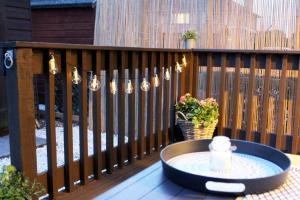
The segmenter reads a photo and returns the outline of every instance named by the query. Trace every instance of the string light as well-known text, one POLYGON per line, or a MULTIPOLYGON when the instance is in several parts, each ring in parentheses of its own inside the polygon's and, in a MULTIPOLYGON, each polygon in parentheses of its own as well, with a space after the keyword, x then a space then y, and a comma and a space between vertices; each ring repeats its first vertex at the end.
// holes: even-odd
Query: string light
POLYGON ((100 88, 100 82, 97 78, 97 75, 93 75, 91 72, 91 79, 89 83, 89 89, 92 91, 98 91, 100 88))
POLYGON ((176 63, 175 71, 179 72, 180 74, 182 72, 182 68, 180 64, 177 62, 176 63))
POLYGON ((117 87, 115 79, 113 79, 110 84, 110 89, 112 94, 116 94, 117 92, 117 87))
POLYGON ((184 54, 182 60, 182 64, 185 68, 187 65, 187 63, 185 55, 184 54))
POLYGON ((76 67, 73 68, 72 76, 72 80, 73 84, 77 84, 76 85, 80 83, 81 81, 81 76, 80 76, 76 67))
POLYGON ((58 69, 57 69, 54 55, 52 53, 50 54, 49 65, 49 72, 54 75, 58 73, 58 69))
POLYGON ((170 73, 168 68, 166 68, 165 75, 165 80, 170 80, 170 73))
POLYGON ((155 73, 154 80, 154 87, 159 87, 160 84, 158 75, 156 74, 155 73))
POLYGON ((142 91, 146 92, 149 91, 150 87, 150 83, 145 79, 147 78, 143 78, 143 80, 140 87, 142 91))
POLYGON ((128 80, 126 91, 127 94, 132 94, 133 92, 133 86, 131 80, 128 80))

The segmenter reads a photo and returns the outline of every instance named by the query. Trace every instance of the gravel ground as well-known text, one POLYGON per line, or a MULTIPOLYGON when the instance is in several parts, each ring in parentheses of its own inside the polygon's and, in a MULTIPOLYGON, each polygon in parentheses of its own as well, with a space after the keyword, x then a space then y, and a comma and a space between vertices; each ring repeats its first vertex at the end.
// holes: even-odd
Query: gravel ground
MULTIPOLYGON (((63 127, 56 127, 56 132, 57 154, 57 166, 60 166, 64 165, 64 134, 63 127)), ((48 170, 47 162, 47 147, 46 145, 44 146, 39 148, 38 147, 36 152, 37 160, 37 169, 38 173, 39 173, 43 172, 48 170)), ((74 126, 73 129, 73 159, 75 160, 79 160, 80 156, 79 141, 79 126, 74 126)), ((93 131, 88 130, 88 155, 93 155, 93 131)), ((10 164, 10 157, 6 157, 8 158, 4 158, 0 159, 0 172, 2 171, 3 167, 10 164)), ((41 129, 37 129, 36 132, 36 136, 43 138, 46 138, 46 132, 45 128, 41 129)), ((102 132, 101 137, 102 144, 101 148, 104 152, 106 148, 106 134, 102 132)), ((116 134, 114 137, 114 146, 117 146, 118 140, 118 138, 116 134)), ((125 140, 126 144, 128 142, 128 138, 126 137, 125 136, 125 140)))

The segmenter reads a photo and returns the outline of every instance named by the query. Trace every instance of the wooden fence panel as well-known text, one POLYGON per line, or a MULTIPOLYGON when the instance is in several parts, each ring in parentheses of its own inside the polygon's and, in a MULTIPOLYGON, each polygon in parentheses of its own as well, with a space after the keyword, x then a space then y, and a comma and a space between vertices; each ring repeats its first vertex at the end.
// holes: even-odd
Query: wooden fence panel
POLYGON ((253 55, 251 57, 250 71, 249 78, 249 82, 247 107, 247 119, 246 117, 247 123, 246 134, 246 138, 248 141, 252 141, 254 140, 253 133, 253 100, 255 84, 255 79, 256 73, 255 75, 256 63, 256 57, 257 56, 253 55))
POLYGON ((118 167, 122 168, 124 164, 124 158, 125 134, 125 70, 128 66, 128 53, 122 50, 121 55, 121 64, 119 68, 118 66, 118 78, 119 76, 118 87, 119 94, 118 101, 118 149, 117 153, 118 167))
POLYGON ((147 79, 146 78, 146 65, 148 65, 148 57, 147 52, 142 52, 141 56, 141 60, 139 70, 139 80, 140 88, 138 88, 139 92, 139 98, 138 117, 138 157, 139 159, 143 159, 144 158, 145 146, 145 128, 146 124, 145 120, 146 106, 146 91, 142 91, 141 89, 143 78, 147 79))
POLYGON ((277 115, 276 137, 276 148, 283 150, 285 142, 284 141, 284 135, 283 128, 285 121, 285 114, 284 101, 286 97, 286 90, 287 78, 288 60, 287 55, 284 55, 283 60, 282 58, 282 63, 281 76, 279 84, 279 100, 278 104, 279 108, 277 115))
POLYGON ((65 179, 65 183, 66 191, 71 193, 74 189, 74 172, 75 174, 73 159, 73 146, 72 113, 72 70, 74 66, 77 66, 77 55, 75 55, 74 51, 70 50, 66 50, 65 57, 66 58, 62 59, 62 68, 65 68, 65 70, 63 78, 63 97, 64 119, 64 142, 65 172, 64 171, 65 179))
POLYGON ((293 138, 292 147, 292 153, 295 154, 299 153, 299 139, 300 141, 299 132, 300 112, 300 104, 297 102, 300 102, 300 77, 299 79, 300 71, 300 58, 298 58, 298 71, 297 84, 295 88, 295 100, 294 105, 296 106, 294 110, 293 126, 292 131, 293 138))
POLYGON ((150 72, 149 74, 150 90, 148 93, 147 100, 148 98, 148 109, 147 107, 148 113, 147 127, 146 129, 147 133, 146 142, 146 152, 147 154, 151 154, 153 150, 154 144, 154 120, 154 94, 155 90, 154 81, 155 72, 154 70, 156 66, 157 55, 156 52, 151 52, 150 63, 149 67, 150 72))
POLYGON ((233 112, 232 132, 231 137, 237 139, 239 138, 238 121, 239 121, 238 116, 239 118, 239 110, 240 112, 239 102, 240 84, 240 71, 242 63, 241 53, 236 56, 235 76, 234 89, 234 93, 233 98, 234 98, 233 102, 234 108, 233 112))
POLYGON ((222 54, 221 57, 221 64, 220 89, 219 107, 218 131, 219 136, 220 135, 224 135, 225 134, 224 130, 225 126, 225 105, 226 107, 225 100, 225 94, 226 76, 227 60, 227 56, 226 54, 222 54))
MULTIPOLYGON (((49 196, 52 200, 53 199, 57 198, 58 191, 56 178, 57 176, 56 172, 57 170, 57 166, 56 145, 56 141, 55 118, 55 77, 53 74, 49 73, 47 79, 46 77, 45 86, 45 97, 46 117, 45 115, 46 121, 46 133, 47 145, 48 167, 48 188, 49 196)), ((47 68, 48 70, 49 51, 45 51, 43 57, 43 61, 44 69, 48 71, 47 68)))
MULTIPOLYGON (((93 133, 94 141, 93 139, 94 153, 94 175, 96 179, 100 179, 101 175, 101 170, 102 172, 101 165, 102 160, 101 153, 101 147, 102 143, 101 138, 101 120, 102 122, 101 115, 101 90, 97 90, 99 91, 93 93, 93 133)), ((92 65, 95 66, 95 72, 97 75, 98 80, 100 80, 101 69, 102 70, 103 70, 105 65, 105 56, 103 51, 98 50, 96 53, 96 60, 93 62, 97 62, 96 63, 92 65)))
MULTIPOLYGON (((135 132, 135 126, 136 120, 135 115, 136 105, 135 96, 135 92, 129 94, 129 111, 128 115, 129 131, 128 135, 129 139, 128 146, 129 146, 128 153, 128 159, 130 163, 134 162, 136 153, 136 149, 135 132)), ((136 77, 136 70, 138 66, 138 55, 136 52, 132 52, 131 61, 131 65, 129 69, 130 71, 130 77, 133 84, 136 77)))
POLYGON ((261 134, 261 140, 260 142, 264 144, 269 144, 269 134, 267 134, 267 122, 268 118, 269 102, 269 91, 271 79, 272 60, 272 59, 271 55, 267 55, 265 72, 264 76, 264 80, 263 99, 263 103, 262 120, 261 124, 262 123, 260 132, 261 134))
POLYGON ((114 164, 113 162, 114 158, 114 154, 112 150, 113 149, 114 129, 114 116, 113 107, 114 95, 111 91, 110 88, 111 82, 113 79, 113 71, 115 68, 117 63, 116 62, 117 58, 116 53, 115 51, 109 51, 107 57, 108 55, 108 65, 106 69, 106 89, 105 87, 106 95, 106 159, 107 173, 112 173, 114 164))

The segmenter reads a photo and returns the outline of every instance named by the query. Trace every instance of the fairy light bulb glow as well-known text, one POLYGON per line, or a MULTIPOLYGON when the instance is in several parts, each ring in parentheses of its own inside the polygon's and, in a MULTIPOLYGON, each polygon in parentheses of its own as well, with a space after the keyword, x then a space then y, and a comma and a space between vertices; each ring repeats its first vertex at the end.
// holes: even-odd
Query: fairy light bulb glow
POLYGON ((54 75, 57 74, 58 70, 56 66, 55 58, 53 54, 50 54, 49 65, 49 72, 54 75))
POLYGON ((182 64, 185 68, 187 65, 187 63, 185 55, 184 54, 182 60, 182 64))
POLYGON ((128 80, 126 91, 127 94, 132 94, 133 92, 133 86, 131 80, 128 80))
POLYGON ((73 84, 77 84, 76 85, 80 83, 81 81, 81 76, 80 76, 76 67, 74 67, 72 75, 72 80, 73 84))
POLYGON ((97 75, 92 75, 91 74, 92 78, 90 81, 89 85, 89 89, 92 91, 98 91, 100 88, 100 82, 97 78, 97 75))
POLYGON ((111 93, 114 94, 118 93, 117 92, 117 87, 115 79, 113 79, 110 84, 111 93))
POLYGON ((178 73, 182 72, 182 68, 178 62, 176 62, 176 66, 175 71, 180 72, 178 73))
POLYGON ((165 80, 170 80, 170 73, 168 67, 165 72, 165 80))
POLYGON ((146 91, 144 92, 149 91, 150 87, 150 83, 145 79, 147 78, 143 78, 143 80, 140 87, 142 91, 146 91))
POLYGON ((158 75, 156 74, 155 73, 154 80, 154 87, 159 87, 160 84, 158 75))

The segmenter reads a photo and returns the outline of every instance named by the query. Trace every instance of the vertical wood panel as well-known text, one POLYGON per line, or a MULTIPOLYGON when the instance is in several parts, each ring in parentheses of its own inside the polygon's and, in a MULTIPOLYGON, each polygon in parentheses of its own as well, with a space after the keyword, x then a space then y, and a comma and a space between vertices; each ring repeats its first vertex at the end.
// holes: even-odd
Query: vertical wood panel
MULTIPOLYGON (((47 176, 49 198, 53 199, 57 198, 58 189, 57 186, 56 176, 57 166, 56 146, 56 142, 55 119, 55 77, 52 73, 48 73, 48 77, 46 77, 45 82, 45 95, 46 117, 45 115, 46 121, 46 130, 47 146, 48 168, 48 178, 47 176)), ((48 72, 49 67, 48 63, 49 59, 49 51, 45 51, 43 57, 43 64, 46 72, 47 71, 48 72)))
POLYGON ((255 86, 255 81, 256 73, 255 75, 256 63, 256 56, 252 54, 251 59, 250 69, 249 80, 248 94, 247 111, 247 118, 246 138, 248 141, 252 141, 254 140, 253 133, 253 113, 254 115, 253 106, 253 94, 255 86))
MULTIPOLYGON (((182 80, 178 82, 180 82, 180 91, 179 89, 180 96, 184 95, 186 92, 186 83, 187 85, 186 81, 187 82, 186 78, 188 71, 187 67, 183 67, 182 72, 180 75, 181 77, 182 78, 178 80, 182 80)), ((185 56, 184 53, 181 57, 182 60, 183 56, 185 56)))
POLYGON ((87 74, 88 52, 83 50, 82 55, 78 54, 78 59, 81 55, 82 57, 82 63, 80 63, 81 73, 81 77, 82 79, 80 84, 79 85, 79 125, 80 153, 80 176, 81 182, 84 186, 88 181, 87 164, 88 152, 88 148, 87 127, 87 74))
POLYGON ((206 84, 206 98, 212 97, 212 78, 213 62, 213 58, 211 53, 210 52, 207 56, 207 70, 206 77, 207 75, 206 84))
POLYGON ((172 143, 174 141, 175 121, 175 106, 177 98, 176 99, 177 79, 177 74, 181 72, 176 72, 176 62, 178 62, 178 53, 173 53, 172 52, 171 57, 172 72, 171 77, 170 90, 171 94, 170 95, 170 138, 172 143))
POLYGON ((155 90, 153 78, 155 74, 154 73, 154 69, 156 65, 156 59, 157 61, 156 52, 151 52, 151 57, 150 64, 149 68, 150 68, 149 80, 151 80, 150 83, 150 90, 148 93, 147 100, 148 98, 148 114, 149 118, 147 121, 147 125, 146 132, 147 130, 146 145, 146 152, 147 154, 151 154, 154 146, 154 92, 155 90))
POLYGON ((299 152, 299 130, 300 112, 300 103, 299 105, 300 99, 300 59, 299 57, 298 66, 298 74, 296 86, 295 91, 295 101, 293 105, 295 105, 294 112, 293 124, 292 129, 293 140, 292 145, 292 149, 291 153, 296 154, 299 152))
MULTIPOLYGON (((128 115, 129 121, 128 119, 129 127, 128 125, 129 129, 128 135, 129 139, 128 146, 128 160, 131 164, 132 163, 135 161, 136 150, 135 131, 135 126, 136 122, 135 115, 135 108, 136 110, 135 103, 136 105, 135 98, 135 92, 134 92, 130 94, 129 95, 129 110, 128 115)), ((136 52, 132 52, 131 62, 132 64, 129 69, 130 71, 130 77, 133 84, 134 84, 136 75, 135 74, 136 69, 138 66, 138 55, 136 52)))
POLYGON ((239 118, 238 120, 240 108, 239 106, 239 102, 240 84, 240 71, 242 63, 242 61, 241 54, 237 54, 236 57, 235 75, 234 92, 233 99, 234 111, 233 109, 232 132, 232 138, 236 138, 235 139, 239 138, 238 130, 238 124, 239 118))
POLYGON ((226 78, 227 60, 227 56, 226 54, 222 54, 221 59, 221 64, 220 89, 219 107, 218 131, 219 136, 220 135, 224 135, 225 134, 224 130, 225 126, 225 94, 226 78))
POLYGON ((163 85, 164 76, 162 68, 163 68, 164 64, 164 53, 160 52, 159 55, 159 66, 158 64, 159 78, 160 85, 158 88, 158 92, 157 99, 156 104, 157 102, 157 110, 156 114, 157 126, 157 134, 155 138, 155 145, 156 151, 160 151, 160 150, 162 143, 162 109, 163 87, 162 89, 163 85))
POLYGON ((118 78, 119 76, 118 87, 119 94, 118 103, 118 149, 117 154, 118 168, 122 168, 124 164, 124 151, 125 141, 124 143, 125 137, 125 73, 124 69, 128 67, 128 53, 122 50, 121 55, 121 65, 118 69, 118 78))
POLYGON ((284 55, 283 59, 282 60, 282 64, 281 75, 279 83, 279 96, 278 105, 279 109, 277 114, 276 139, 276 148, 284 150, 283 149, 285 148, 284 135, 284 131, 283 129, 285 121, 285 111, 284 102, 286 98, 286 92, 287 76, 288 60, 287 55, 284 55))
POLYGON ((31 67, 32 65, 32 50, 30 49, 20 48, 15 51, 16 60, 15 58, 15 65, 9 70, 7 70, 6 78, 7 84, 6 86, 8 105, 10 146, 11 164, 24 173, 30 180, 34 180, 37 174, 36 158, 35 123, 34 97, 33 76, 31 67), (31 159, 27 159, 29 155, 31 159))
MULTIPOLYGON (((170 110, 170 80, 168 80, 164 79, 164 86, 163 105, 163 130, 162 143, 163 147, 167 146, 169 143, 169 128, 170 110)), ((168 56, 165 59, 165 70, 168 68, 170 73, 171 54, 169 53, 168 53, 164 56, 168 56)))
POLYGON ((263 104, 262 119, 261 124, 262 122, 260 133, 261 131, 261 140, 260 142, 264 144, 268 144, 269 142, 269 136, 267 133, 268 112, 269 108, 269 91, 271 80, 271 73, 272 63, 272 59, 271 55, 268 55, 267 58, 266 62, 266 66, 264 78, 264 82, 263 99, 263 104))
POLYGON ((199 92, 199 72, 198 74, 199 70, 199 67, 200 59, 198 54, 196 53, 194 53, 193 60, 193 66, 194 70, 193 75, 193 93, 192 93, 194 97, 198 98, 199 92))
POLYGON ((188 53, 186 58, 187 60, 187 67, 189 72, 188 73, 188 79, 187 77, 188 82, 188 86, 186 91, 190 93, 191 94, 193 94, 194 86, 194 79, 193 81, 194 74, 196 70, 194 67, 194 62, 193 64, 194 60, 193 53, 188 53))
MULTIPOLYGON (((94 175, 96 179, 100 179, 102 168, 101 170, 102 161, 101 144, 102 146, 101 139, 101 120, 102 122, 101 115, 101 89, 97 90, 99 91, 93 93, 93 134, 94 138, 93 142, 94 150, 94 161, 93 165, 94 169, 94 175)), ((104 69, 104 53, 101 51, 97 51, 96 54, 96 60, 95 73, 99 76, 97 76, 99 81, 100 79, 101 70, 104 69)))
POLYGON ((109 63, 106 70, 107 70, 106 85, 106 163, 107 173, 112 173, 114 162, 113 164, 114 157, 113 148, 114 128, 114 118, 113 105, 114 97, 110 90, 110 83, 113 78, 113 71, 116 66, 116 59, 117 59, 115 51, 109 51, 109 63))
MULTIPOLYGON (((139 115, 138 132, 138 157, 139 159, 143 159, 144 158, 145 146, 145 123, 146 103, 146 92, 142 91, 139 87, 139 104, 138 111, 139 115)), ((148 62, 147 52, 142 52, 141 57, 142 55, 141 62, 139 72, 139 83, 141 84, 143 79, 144 77, 145 79, 146 75, 145 69, 148 62)))
POLYGON ((62 59, 62 66, 63 70, 65 68, 63 79, 64 84, 63 85, 63 99, 64 121, 64 151, 65 163, 64 167, 65 183, 66 191, 71 192, 74 190, 74 176, 73 153, 73 142, 72 119, 72 68, 73 66, 77 66, 77 59, 73 51, 69 50, 67 50, 64 59, 62 59))

